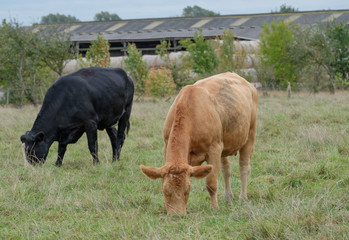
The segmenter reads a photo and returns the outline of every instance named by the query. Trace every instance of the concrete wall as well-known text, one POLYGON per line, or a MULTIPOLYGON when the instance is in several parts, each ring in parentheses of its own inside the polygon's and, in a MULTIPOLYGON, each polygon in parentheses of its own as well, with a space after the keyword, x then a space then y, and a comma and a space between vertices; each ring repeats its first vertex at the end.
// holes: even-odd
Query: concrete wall
MULTIPOLYGON (((234 44, 236 52, 240 52, 243 50, 246 52, 247 56, 245 60, 245 69, 253 68, 254 64, 256 60, 255 53, 257 49, 258 51, 259 45, 259 41, 235 41, 234 44)), ((162 66, 166 63, 161 59, 159 55, 143 55, 143 60, 146 62, 148 67, 157 66, 162 66)), ((74 72, 80 68, 77 60, 70 60, 66 66, 63 71, 64 74, 68 74, 74 72)), ((111 57, 111 67, 115 67, 124 68, 124 61, 127 56, 121 56, 119 57, 111 57)), ((182 52, 172 52, 169 56, 171 61, 176 61, 180 64, 180 55, 188 53, 182 52)))

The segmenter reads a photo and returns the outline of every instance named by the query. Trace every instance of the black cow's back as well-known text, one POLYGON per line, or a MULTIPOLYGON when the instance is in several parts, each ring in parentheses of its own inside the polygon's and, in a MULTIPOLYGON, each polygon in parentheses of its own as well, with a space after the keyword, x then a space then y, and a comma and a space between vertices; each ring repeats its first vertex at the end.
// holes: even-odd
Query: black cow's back
POLYGON ((63 76, 56 81, 49 89, 45 97, 42 108, 39 115, 48 115, 52 114, 56 115, 56 123, 60 128, 73 127, 87 120, 92 120, 98 123, 98 129, 102 130, 115 124, 119 120, 128 104, 132 104, 134 89, 132 80, 128 78, 124 70, 117 68, 105 68, 93 67, 80 70, 71 74, 63 76))

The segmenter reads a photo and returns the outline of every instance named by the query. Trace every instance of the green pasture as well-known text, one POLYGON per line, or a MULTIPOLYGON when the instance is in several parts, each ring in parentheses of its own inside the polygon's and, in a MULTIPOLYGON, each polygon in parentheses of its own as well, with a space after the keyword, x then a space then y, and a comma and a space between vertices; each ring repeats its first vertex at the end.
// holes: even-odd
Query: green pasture
POLYGON ((167 216, 164 206, 160 180, 152 181, 141 173, 138 165, 163 166, 163 150, 162 129, 167 112, 174 98, 168 101, 149 99, 134 103, 131 119, 131 128, 121 153, 121 161, 112 163, 111 145, 105 131, 99 132, 99 156, 102 164, 93 165, 85 135, 75 145, 69 145, 62 166, 58 168, 54 166, 57 155, 57 142, 52 146, 46 164, 36 167, 25 167, 21 149, 20 136, 31 128, 39 109, 29 106, 22 108, 0 108, 0 239, 204 239, 349 239, 349 92, 342 92, 332 95, 325 93, 310 95, 306 93, 294 95, 287 100, 286 93, 272 93, 269 97, 260 96, 258 111, 258 126, 255 150, 251 166, 252 170, 248 188, 248 201, 239 201, 240 182, 238 168, 238 157, 230 158, 232 169, 232 187, 235 199, 232 203, 224 202, 223 178, 220 174, 218 201, 220 210, 211 210, 209 195, 205 187, 205 180, 192 179, 192 187, 186 216, 167 216))

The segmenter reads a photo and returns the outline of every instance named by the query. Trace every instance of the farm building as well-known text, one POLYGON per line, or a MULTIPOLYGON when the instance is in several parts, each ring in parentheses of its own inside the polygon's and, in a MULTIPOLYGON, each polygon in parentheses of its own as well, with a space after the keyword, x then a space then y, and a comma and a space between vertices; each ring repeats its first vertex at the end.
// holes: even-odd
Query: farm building
MULTIPOLYGON (((172 52, 183 50, 179 43, 180 39, 193 38, 195 34, 202 30, 204 37, 208 39, 212 39, 223 34, 226 29, 232 30, 236 39, 243 41, 249 41, 258 40, 264 24, 270 24, 272 21, 279 22, 283 20, 288 23, 294 23, 302 26, 335 20, 337 22, 349 23, 349 9, 345 10, 332 10, 284 13, 251 14, 241 15, 225 15, 210 17, 181 17, 165 18, 143 19, 134 19, 103 22, 79 22, 71 24, 61 24, 57 25, 59 31, 63 31, 70 34, 72 42, 78 47, 80 53, 84 54, 90 45, 92 41, 96 39, 98 34, 102 34, 110 43, 110 50, 111 56, 122 56, 126 55, 126 48, 128 43, 135 43, 137 48, 142 51, 143 55, 155 54, 156 45, 162 40, 166 40, 171 42, 171 46, 168 50, 172 52)), ((46 25, 34 25, 32 30, 37 31, 48 26, 46 25)))

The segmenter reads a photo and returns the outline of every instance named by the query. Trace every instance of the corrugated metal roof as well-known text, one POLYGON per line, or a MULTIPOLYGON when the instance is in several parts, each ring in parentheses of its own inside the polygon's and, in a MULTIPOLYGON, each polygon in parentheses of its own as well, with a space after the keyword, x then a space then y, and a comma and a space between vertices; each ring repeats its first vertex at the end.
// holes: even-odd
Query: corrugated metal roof
MULTIPOLYGON (((294 24, 306 25, 313 24, 335 20, 349 25, 349 9, 347 10, 339 10, 317 11, 288 13, 284 14, 279 13, 259 14, 233 15, 226 15, 210 17, 184 17, 166 18, 144 19, 132 19, 116 21, 100 22, 80 22, 67 25, 57 23, 58 31, 70 32, 72 41, 78 43, 89 42, 96 39, 98 34, 102 34, 107 40, 115 42, 151 41, 155 40, 159 41, 162 39, 177 39, 192 38, 198 31, 202 30, 204 36, 209 38, 222 35, 224 30, 228 29, 232 30, 235 36, 240 39, 251 40, 259 39, 262 28, 265 23, 270 24, 272 21, 277 22, 283 21, 294 24)), ((35 25, 32 30, 36 31, 48 25, 35 25)))
MULTIPOLYGON (((238 37, 243 38, 251 38, 258 39, 260 33, 258 30, 265 23, 278 22, 283 19, 287 22, 297 23, 301 25, 311 24, 334 20, 348 24, 349 20, 349 10, 338 10, 336 11, 324 11, 302 12, 282 14, 273 13, 269 14, 233 15, 227 15, 211 17, 201 17, 191 18, 185 17, 150 19, 144 19, 124 20, 108 22, 81 22, 63 27, 65 32, 72 33, 72 41, 90 41, 91 37, 87 33, 94 33, 95 36, 100 33, 108 35, 108 39, 115 36, 119 39, 151 39, 158 38, 162 36, 166 38, 171 37, 184 37, 192 36, 191 29, 199 28, 210 34, 217 33, 221 35, 225 29, 233 27, 235 33, 235 28, 242 29, 238 31, 239 33, 238 37), (251 26, 255 32, 251 34, 251 26), (212 29, 216 29, 214 32, 212 29)), ((44 27, 43 25, 39 25, 33 30, 37 32, 37 28, 44 27)))

